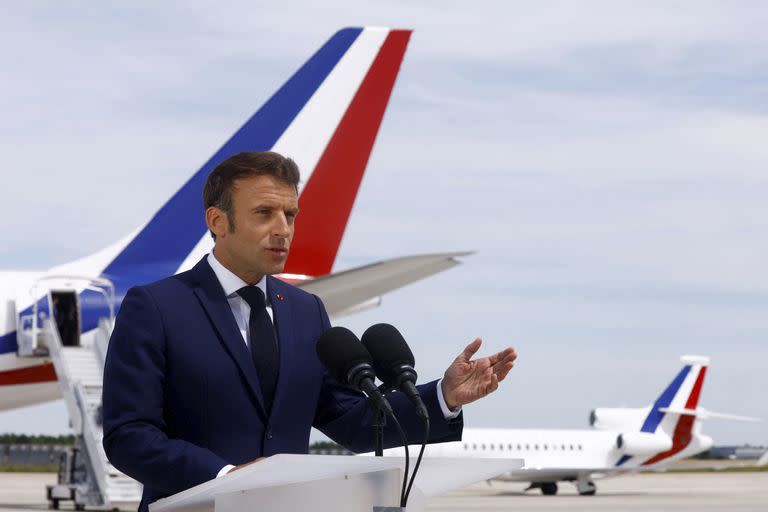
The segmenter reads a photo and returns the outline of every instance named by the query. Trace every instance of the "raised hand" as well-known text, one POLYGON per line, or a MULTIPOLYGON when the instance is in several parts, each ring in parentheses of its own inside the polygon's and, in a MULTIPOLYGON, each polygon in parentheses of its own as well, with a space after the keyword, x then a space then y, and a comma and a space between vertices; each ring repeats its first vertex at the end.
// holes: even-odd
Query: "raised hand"
POLYGON ((445 372, 441 385, 446 404, 451 409, 470 403, 484 397, 497 389, 499 384, 507 375, 512 368, 517 355, 514 349, 510 347, 491 356, 474 360, 471 359, 479 349, 482 343, 481 339, 477 338, 465 348, 463 352, 457 357, 445 372))

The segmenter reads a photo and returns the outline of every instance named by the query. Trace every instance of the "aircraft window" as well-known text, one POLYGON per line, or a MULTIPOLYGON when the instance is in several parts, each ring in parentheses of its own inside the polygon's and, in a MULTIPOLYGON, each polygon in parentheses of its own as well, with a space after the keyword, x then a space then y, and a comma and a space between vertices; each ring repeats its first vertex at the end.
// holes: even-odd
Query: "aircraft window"
POLYGON ((517 450, 522 450, 522 448, 521 444, 517 444, 517 450))
POLYGON ((508 450, 511 450, 509 451, 513 450, 513 446, 510 442, 510 444, 508 444, 508 450))
POLYGON ((534 447, 535 450, 539 450, 539 445, 537 444, 535 444, 534 447))
POLYGON ((492 442, 490 445, 490 450, 494 450, 495 448, 495 446, 492 442))
POLYGON ((530 449, 530 445, 528 444, 526 444, 525 447, 526 450, 529 450, 530 449))
POLYGON ((575 450, 574 449, 574 447, 571 443, 570 448, 571 451, 575 450))
POLYGON ((482 450, 486 450, 486 445, 484 444, 482 444, 482 450))
POLYGON ((468 444, 466 443, 463 444, 464 450, 468 450, 468 444))
POLYGON ((555 444, 552 445, 552 450, 556 450, 555 451, 557 450, 557 445, 555 444))
POLYGON ((548 445, 546 444, 544 444, 543 447, 544 450, 548 450, 548 445))
POLYGON ((582 450, 582 446, 580 443, 578 446, 578 450, 580 451, 582 450))
POLYGON ((477 450, 477 444, 473 444, 473 450, 477 450))
POLYGON ((566 447, 563 443, 561 446, 561 450, 565 451, 566 449, 566 447))

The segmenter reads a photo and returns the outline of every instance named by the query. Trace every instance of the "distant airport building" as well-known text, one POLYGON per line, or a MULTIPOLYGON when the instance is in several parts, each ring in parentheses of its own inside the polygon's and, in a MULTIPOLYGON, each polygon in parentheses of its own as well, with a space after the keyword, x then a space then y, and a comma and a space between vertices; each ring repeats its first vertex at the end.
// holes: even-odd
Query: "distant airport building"
POLYGON ((72 446, 66 445, 34 444, 0 444, 0 467, 24 467, 39 466, 56 465, 60 462, 61 456, 72 446))
MULTIPOLYGON (((72 449, 72 445, 68 444, 11 443, 0 443, 0 472, 5 468, 13 467, 18 468, 48 466, 58 466, 60 460, 67 450, 72 449)), ((322 455, 351 455, 352 452, 330 442, 315 443, 310 449, 310 453, 322 455)))
POLYGON ((714 446, 701 458, 718 459, 735 459, 739 460, 752 459, 759 459, 768 449, 768 447, 744 445, 745 446, 714 446))

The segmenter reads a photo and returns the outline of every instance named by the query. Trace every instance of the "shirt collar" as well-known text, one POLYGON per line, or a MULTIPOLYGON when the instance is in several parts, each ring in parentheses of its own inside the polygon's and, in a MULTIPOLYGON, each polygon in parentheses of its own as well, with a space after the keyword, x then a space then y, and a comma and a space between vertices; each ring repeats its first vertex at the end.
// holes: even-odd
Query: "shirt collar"
MULTIPOLYGON (((238 290, 245 286, 250 286, 246 282, 232 272, 219 262, 212 250, 208 255, 207 260, 222 287, 227 298, 230 298, 237 295, 238 290)), ((266 274, 255 286, 260 288, 266 297, 267 305, 270 302, 267 294, 266 285, 266 274)))

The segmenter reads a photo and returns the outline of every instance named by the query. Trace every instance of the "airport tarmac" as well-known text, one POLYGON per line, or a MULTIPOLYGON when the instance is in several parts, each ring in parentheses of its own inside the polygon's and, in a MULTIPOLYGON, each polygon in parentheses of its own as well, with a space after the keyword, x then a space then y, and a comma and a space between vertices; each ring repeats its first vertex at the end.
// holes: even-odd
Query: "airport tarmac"
POLYGON ((559 483, 559 493, 555 496, 544 496, 538 491, 523 492, 528 484, 510 483, 477 484, 445 496, 434 498, 427 509, 431 512, 466 511, 556 511, 567 510, 602 511, 755 511, 768 511, 768 472, 748 472, 744 473, 656 473, 632 475, 596 481, 598 489, 596 496, 580 496, 576 493, 575 486, 567 482, 559 483))
MULTIPOLYGON (((477 484, 451 494, 433 499, 427 509, 431 512, 482 511, 555 511, 568 510, 623 511, 768 511, 768 472, 754 473, 690 473, 642 474, 598 481, 598 495, 591 497, 578 496, 572 484, 561 483, 558 496, 543 496, 537 491, 524 492, 525 484, 509 483, 477 484)), ((0 512, 26 512, 48 509, 44 494, 46 485, 55 482, 55 474, 0 473, 0 512)), ((71 504, 62 504, 62 509, 72 509, 71 504)))

